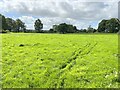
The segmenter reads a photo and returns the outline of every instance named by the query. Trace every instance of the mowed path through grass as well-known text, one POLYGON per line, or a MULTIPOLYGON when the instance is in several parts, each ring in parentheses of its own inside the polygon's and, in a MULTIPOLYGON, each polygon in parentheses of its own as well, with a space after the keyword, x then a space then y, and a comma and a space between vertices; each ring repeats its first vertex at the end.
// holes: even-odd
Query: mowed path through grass
POLYGON ((106 88, 110 87, 113 88, 118 87, 118 38, 117 34, 92 34, 94 35, 86 34, 24 34, 20 33, 22 34, 2 34, 2 87, 5 88, 100 88, 106 88))

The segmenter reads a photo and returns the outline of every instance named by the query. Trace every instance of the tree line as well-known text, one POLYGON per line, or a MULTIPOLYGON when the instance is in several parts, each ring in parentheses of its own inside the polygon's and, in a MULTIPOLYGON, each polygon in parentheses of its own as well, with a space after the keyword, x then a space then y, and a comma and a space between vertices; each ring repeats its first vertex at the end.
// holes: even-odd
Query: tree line
POLYGON ((26 26, 24 22, 23 22, 19 19, 14 20, 11 18, 4 18, 6 17, 0 14, 0 19, 1 23, 0 21, 0 26, 2 26, 0 29, 2 29, 3 34, 4 33, 8 31, 11 32, 25 32, 26 30, 26 26))
POLYGON ((7 18, 3 15, 0 14, 0 26, 3 26, 0 29, 3 29, 0 32, 4 33, 9 32, 21 32, 30 33, 28 32, 33 33, 59 33, 63 34, 68 33, 93 33, 97 32, 108 33, 116 33, 120 31, 120 20, 117 18, 112 18, 108 20, 105 20, 105 19, 101 21, 98 25, 98 28, 96 29, 91 27, 91 25, 86 29, 77 29, 77 27, 70 24, 62 23, 57 25, 53 25, 52 29, 51 27, 50 30, 42 30, 43 28, 43 24, 41 20, 39 19, 35 20, 34 25, 35 30, 30 30, 26 29, 26 25, 25 24, 22 20, 18 19, 15 20, 11 18, 7 18))

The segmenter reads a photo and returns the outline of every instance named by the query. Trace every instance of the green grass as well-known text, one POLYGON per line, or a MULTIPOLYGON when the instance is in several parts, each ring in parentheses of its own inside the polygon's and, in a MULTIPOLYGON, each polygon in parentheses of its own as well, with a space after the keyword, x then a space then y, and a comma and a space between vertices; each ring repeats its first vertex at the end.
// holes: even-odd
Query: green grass
POLYGON ((5 88, 117 88, 119 83, 118 76, 118 36, 115 34, 96 34, 92 35, 86 34, 2 34, 2 87, 5 88))

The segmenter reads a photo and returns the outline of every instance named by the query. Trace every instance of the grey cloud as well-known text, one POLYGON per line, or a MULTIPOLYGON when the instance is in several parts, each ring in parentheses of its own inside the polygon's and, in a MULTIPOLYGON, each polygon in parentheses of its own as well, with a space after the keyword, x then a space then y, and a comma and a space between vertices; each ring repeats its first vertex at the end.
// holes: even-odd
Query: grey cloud
POLYGON ((35 1, 31 0, 33 1, 30 1, 26 2, 28 1, 16 2, 17 3, 10 5, 12 4, 7 4, 12 8, 7 8, 11 10, 8 11, 14 11, 22 15, 30 15, 34 16, 51 17, 62 17, 66 18, 81 19, 98 18, 101 16, 97 17, 96 17, 97 15, 102 13, 104 9, 108 7, 109 6, 103 3, 105 2, 86 2, 74 1, 68 2, 70 1, 66 2, 67 1, 59 2, 51 1, 53 2, 42 1, 44 0, 40 1, 35 1))

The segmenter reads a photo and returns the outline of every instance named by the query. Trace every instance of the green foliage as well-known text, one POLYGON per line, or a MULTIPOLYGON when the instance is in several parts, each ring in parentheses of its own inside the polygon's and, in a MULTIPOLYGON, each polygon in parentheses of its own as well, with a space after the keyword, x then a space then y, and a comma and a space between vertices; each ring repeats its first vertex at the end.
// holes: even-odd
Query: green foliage
POLYGON ((5 16, 4 16, 0 14, 0 29, 5 30, 7 29, 7 25, 6 21, 5 16), (1 26, 2 26, 2 27, 1 28, 1 26))
POLYGON ((119 81, 118 76, 118 36, 114 34, 99 34, 90 35, 88 34, 79 34, 81 35, 75 34, 31 34, 33 33, 27 34, 20 33, 18 34, 2 34, 2 87, 5 88, 118 88, 119 81))
POLYGON ((0 28, 1 30, 2 28, 2 33, 7 32, 8 29, 11 33, 11 31, 14 32, 25 32, 26 30, 26 28, 25 23, 24 23, 19 19, 16 20, 16 21, 11 18, 4 18, 6 17, 0 14, 0 26, 3 26, 1 27, 0 28))
POLYGON ((37 19, 35 22, 34 26, 36 31, 39 32, 41 32, 41 30, 43 27, 43 25, 40 19, 37 19))
POLYGON ((7 31, 8 29, 11 33, 11 31, 16 29, 15 26, 16 28, 15 20, 14 20, 11 18, 6 18, 7 27, 7 31))
POLYGON ((76 32, 77 29, 76 26, 70 25, 71 24, 62 23, 58 25, 53 25, 53 31, 56 32, 64 34, 67 33, 72 33, 76 32))
POLYGON ((25 24, 26 23, 24 23, 19 19, 17 19, 16 22, 16 32, 24 31, 24 33, 26 28, 25 24))
POLYGON ((98 32, 103 32, 116 33, 120 30, 120 20, 116 18, 112 18, 109 20, 102 20, 99 24, 98 28, 98 32))

